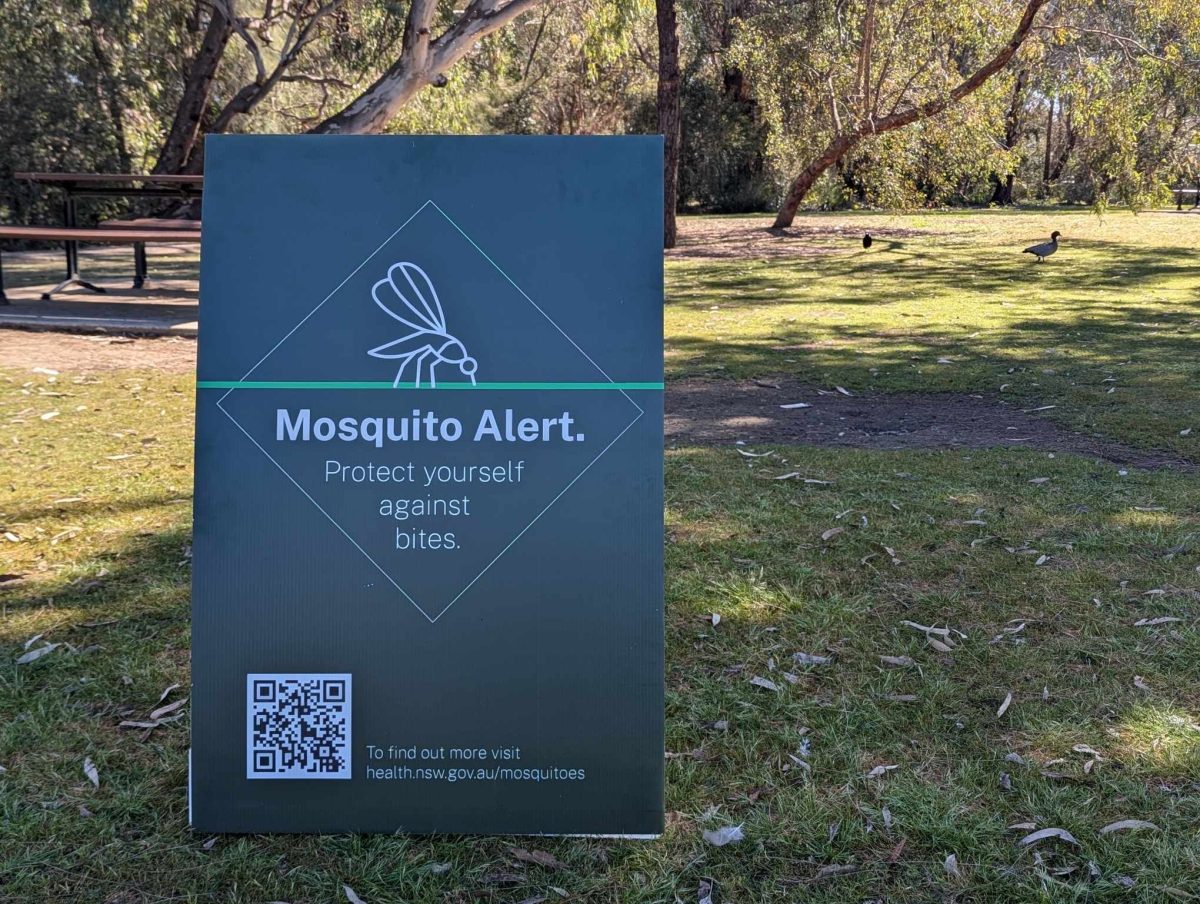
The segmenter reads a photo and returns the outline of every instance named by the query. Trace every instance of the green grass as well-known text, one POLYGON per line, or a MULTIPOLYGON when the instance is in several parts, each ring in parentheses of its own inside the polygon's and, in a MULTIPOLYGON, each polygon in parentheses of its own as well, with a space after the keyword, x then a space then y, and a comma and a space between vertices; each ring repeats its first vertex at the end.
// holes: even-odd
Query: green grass
POLYGON ((1022 403, 1058 406, 1047 414, 1077 429, 1122 437, 1131 443, 1200 457, 1200 423, 1195 423, 1194 388, 1200 376, 1196 267, 1200 262, 1200 216, 1163 211, 1134 215, 1120 210, 1100 219, 1091 213, 1050 210, 1027 213, 993 211, 912 215, 809 215, 796 225, 819 234, 792 242, 823 253, 787 258, 750 257, 733 261, 682 259, 668 268, 667 361, 670 376, 764 377, 784 373, 821 385, 880 391, 962 391, 1006 396, 1022 403), (1059 252, 1040 266, 1020 249, 1046 238, 1054 228, 1063 233, 1059 252), (868 230, 877 236, 873 248, 865 253, 857 240, 868 230))
MULTIPOLYGON (((366 902, 697 901, 702 880, 716 883, 716 902, 1159 902, 1200 897, 1200 643, 1196 602, 1200 589, 1200 485, 1192 473, 1117 470, 1079 457, 1016 451, 889 453, 774 447, 772 456, 746 459, 733 448, 678 448, 667 455, 667 829, 660 842, 491 838, 192 836, 185 823, 187 717, 147 735, 117 725, 144 717, 170 684, 187 686, 192 389, 188 377, 159 373, 0 373, 0 536, 0 573, 21 575, 0 588, 0 901, 148 903, 161 901, 334 902, 348 883, 366 902), (1020 847, 1021 823, 1067 829, 1079 842, 1020 847), (703 829, 743 824, 745 841, 718 849, 702 841, 703 829), (903 621, 963 632, 944 653, 903 621), (30 664, 14 662, 33 635, 66 645, 30 664), (516 860, 513 848, 548 850, 566 866, 552 870, 516 860), (1160 830, 1099 835, 1102 826, 1124 817, 1153 821, 1160 830), (793 665, 795 651, 833 657, 825 665, 793 665), (829 485, 769 479, 796 469, 829 485), (83 775, 85 757, 99 768, 98 790, 83 775), (1161 615, 1183 620, 1145 628, 1133 622, 1161 615), (911 656, 913 666, 886 666, 878 656, 911 656), (775 681, 778 692, 751 685, 754 675, 775 681)), ((967 291, 938 262, 885 250, 868 261, 850 251, 773 264, 671 263, 668 326, 672 374, 790 375, 854 389, 992 390, 998 369, 1027 367, 1017 391, 1119 439, 1189 451, 1178 431, 1198 403, 1188 334, 1121 326, 1117 309, 1160 318, 1193 305, 1176 218, 1080 220, 1065 235, 1112 229, 1112 245, 1088 250, 1091 266, 1076 263, 1070 249, 1028 274, 997 248, 1043 232, 1020 215, 888 217, 889 223, 946 234, 957 273, 1004 267, 1008 286, 967 291), (1080 328, 1082 298, 1098 318, 1103 266, 1141 259, 1142 282, 1103 289, 1106 339, 1080 328), (854 343, 780 353, 770 347, 789 316, 791 340, 854 338, 854 343), (953 334, 961 364, 936 366, 928 340, 953 334), (1093 398, 1090 378, 1123 362, 1117 393, 1093 398), (1042 349, 1059 347, 1071 362, 1045 376, 1042 349), (1155 241, 1165 246, 1166 271, 1150 268, 1155 241), (733 295, 738 268, 759 273, 733 295), (1023 307, 987 306, 1005 292, 1023 307), (904 339, 873 334, 886 328, 914 333, 904 339), (728 316, 709 328, 711 304, 728 316), (926 312, 913 329, 900 313, 926 312), (941 278, 910 272, 940 266, 941 278)))

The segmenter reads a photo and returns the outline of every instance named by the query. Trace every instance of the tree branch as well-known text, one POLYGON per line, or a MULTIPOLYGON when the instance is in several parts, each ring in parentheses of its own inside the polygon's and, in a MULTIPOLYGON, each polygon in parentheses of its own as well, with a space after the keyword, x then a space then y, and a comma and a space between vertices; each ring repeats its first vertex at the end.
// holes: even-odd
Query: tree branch
POLYGON ((878 133, 895 129, 938 114, 975 91, 994 75, 1006 66, 1019 49, 1033 27, 1036 15, 1049 0, 1028 0, 1023 15, 1012 37, 996 55, 951 90, 948 94, 911 108, 870 120, 868 131, 878 133))
POLYGON ((428 85, 441 86, 446 83, 445 72, 470 51, 478 40, 502 28, 520 16, 542 4, 545 0, 472 0, 451 26, 435 39, 430 40, 430 26, 437 7, 436 0, 413 0, 407 16, 400 57, 367 89, 342 110, 316 126, 313 131, 319 133, 370 133, 382 131, 408 101, 419 91, 428 85))

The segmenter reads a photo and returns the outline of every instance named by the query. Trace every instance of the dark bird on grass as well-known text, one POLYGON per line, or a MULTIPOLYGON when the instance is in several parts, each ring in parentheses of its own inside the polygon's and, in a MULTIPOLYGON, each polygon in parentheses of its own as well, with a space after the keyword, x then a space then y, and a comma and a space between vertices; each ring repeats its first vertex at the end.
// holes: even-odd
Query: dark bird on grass
POLYGON ((1052 232, 1049 242, 1037 244, 1024 249, 1023 253, 1029 253, 1035 255, 1039 263, 1043 262, 1045 258, 1055 253, 1058 249, 1058 239, 1061 234, 1058 230, 1052 232))
POLYGON ((862 245, 864 249, 868 249, 872 247, 873 241, 872 237, 870 233, 866 233, 862 239, 862 245))

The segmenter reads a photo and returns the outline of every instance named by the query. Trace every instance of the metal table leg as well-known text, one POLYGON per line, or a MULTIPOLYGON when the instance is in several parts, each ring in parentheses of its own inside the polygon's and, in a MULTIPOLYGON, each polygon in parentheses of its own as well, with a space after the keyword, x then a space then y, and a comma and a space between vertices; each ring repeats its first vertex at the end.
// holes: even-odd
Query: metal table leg
POLYGON ((133 289, 141 289, 145 287, 147 272, 147 260, 145 243, 134 243, 134 251, 135 273, 133 284, 133 289))
MULTIPOLYGON (((80 276, 78 266, 78 241, 68 239, 64 242, 66 259, 66 276, 64 280, 54 287, 40 296, 42 300, 49 301, 55 292, 59 292, 71 285, 78 285, 86 289, 102 294, 106 290, 85 280, 80 276)), ((69 185, 66 190, 66 198, 64 202, 64 217, 65 225, 69 228, 77 227, 75 200, 69 185)))

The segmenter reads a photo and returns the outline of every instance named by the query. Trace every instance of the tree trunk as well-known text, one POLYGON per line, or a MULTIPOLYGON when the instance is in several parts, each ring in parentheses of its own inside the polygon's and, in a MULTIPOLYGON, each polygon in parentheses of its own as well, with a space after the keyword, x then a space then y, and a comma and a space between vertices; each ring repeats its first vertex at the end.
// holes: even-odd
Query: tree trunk
POLYGON ((657 97, 658 129, 664 137, 664 222, 663 243, 665 249, 675 247, 677 237, 678 175, 681 139, 679 47, 676 17, 675 0, 656 0, 656 12, 659 52, 657 97))
MULTIPOLYGON (((1016 148, 1021 138, 1021 114, 1023 109, 1026 80, 1029 73, 1028 69, 1022 68, 1017 71, 1009 107, 1005 117, 1005 148, 1010 152, 1016 148)), ((992 204, 1011 205, 1015 178, 1013 173, 1009 172, 1003 180, 995 176, 996 187, 992 199, 992 204)))
POLYGON ((794 180, 773 224, 773 228, 784 228, 791 225, 800 204, 817 180, 828 168, 836 163, 862 139, 856 134, 838 136, 831 141, 824 151, 808 164, 794 180))
POLYGON ((1060 111, 1065 111, 1063 118, 1063 136, 1059 152, 1051 168, 1050 175, 1050 180, 1055 183, 1059 182, 1066 167, 1076 143, 1077 137, 1073 124, 1072 108, 1060 104, 1060 111))
POLYGON ((194 151, 215 78, 224 52, 233 31, 232 25, 218 6, 211 6, 210 19, 199 51, 193 63, 169 132, 153 169, 153 173, 178 173, 183 171, 194 151))
POLYGON ((818 178, 844 155, 862 141, 872 136, 896 129, 937 115, 975 91, 1010 62, 1031 30, 1036 14, 1049 0, 1027 0, 1023 15, 1012 37, 996 55, 942 97, 935 98, 922 104, 882 116, 873 116, 866 119, 853 131, 836 135, 820 155, 808 164, 792 183, 774 222, 773 228, 785 228, 791 225, 800 204, 818 178))
POLYGON ((1046 129, 1043 168, 1043 194, 1048 194, 1051 171, 1052 147, 1054 125, 1056 109, 1056 99, 1053 95, 1050 99, 1048 116, 1046 129))

